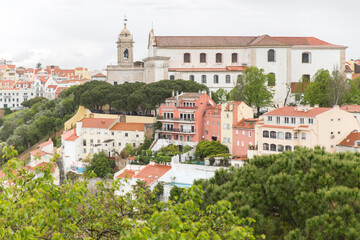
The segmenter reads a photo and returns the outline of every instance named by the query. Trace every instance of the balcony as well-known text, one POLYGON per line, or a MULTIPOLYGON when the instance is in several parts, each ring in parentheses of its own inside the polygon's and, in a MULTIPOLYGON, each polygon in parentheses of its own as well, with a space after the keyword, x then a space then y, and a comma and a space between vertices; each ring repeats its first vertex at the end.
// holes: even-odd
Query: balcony
POLYGON ((165 118, 161 116, 158 116, 157 119, 158 120, 162 122, 195 122, 195 119, 193 118, 165 118))
POLYGON ((165 128, 158 130, 161 132, 178 133, 190 134, 194 134, 196 133, 190 130, 181 129, 175 128, 165 128))

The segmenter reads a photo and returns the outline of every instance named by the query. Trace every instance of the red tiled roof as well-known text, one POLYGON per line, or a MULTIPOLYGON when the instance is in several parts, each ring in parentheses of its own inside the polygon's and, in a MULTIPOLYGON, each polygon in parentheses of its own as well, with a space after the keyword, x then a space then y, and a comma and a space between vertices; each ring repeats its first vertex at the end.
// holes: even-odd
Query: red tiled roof
POLYGON ((77 129, 72 129, 68 131, 61 135, 61 137, 62 137, 64 141, 74 141, 78 138, 80 137, 78 135, 77 137, 76 130, 77 129))
POLYGON ((255 125, 255 123, 259 120, 257 119, 243 119, 232 126, 235 128, 241 128, 250 129, 254 129, 255 125))
POLYGON ((93 76, 94 77, 107 77, 101 73, 99 73, 93 76))
POLYGON ((345 46, 331 44, 331 43, 326 42, 314 37, 271 37, 274 38, 274 39, 289 45, 299 45, 318 46, 337 47, 343 47, 345 46))
POLYGON ((57 87, 57 85, 50 85, 46 88, 56 89, 57 87))
POLYGON ((116 177, 118 178, 129 179, 133 179, 131 178, 135 175, 135 171, 133 170, 124 170, 125 171, 116 177))
POLYGON ((338 145, 342 146, 355 147, 359 148, 360 146, 355 146, 355 141, 360 141, 360 132, 353 132, 351 133, 339 144, 338 145))
POLYGON ((298 128, 308 128, 310 126, 308 125, 299 125, 298 128))
POLYGON ((86 118, 82 120, 82 127, 85 128, 102 128, 106 129, 110 127, 116 120, 116 119, 97 118, 96 118, 86 118))
POLYGON ((41 170, 45 169, 50 163, 52 166, 51 172, 54 173, 55 171, 55 164, 52 163, 42 162, 41 163, 33 167, 33 168, 29 166, 26 166, 24 167, 31 171, 35 170, 35 168, 39 168, 41 170))
POLYGON ((39 147, 42 148, 48 146, 48 145, 53 143, 52 139, 50 137, 49 140, 45 142, 40 144, 39 147))
POLYGON ((360 113, 360 105, 346 105, 339 108, 341 109, 348 112, 356 113, 360 113))
POLYGON ((33 156, 37 157, 41 157, 47 154, 49 154, 39 149, 37 149, 32 151, 29 153, 33 156))
POLYGON ((287 107, 278 108, 268 112, 263 115, 267 115, 284 116, 297 116, 310 117, 314 117, 320 114, 332 109, 333 108, 322 108, 318 107, 314 108, 309 107, 309 110, 307 111, 296 110, 296 109, 305 108, 307 107, 297 107, 285 106, 287 107))
POLYGON ((143 123, 132 123, 120 122, 122 123, 117 123, 109 130, 116 131, 144 131, 145 127, 145 124, 143 123))
POLYGON ((135 178, 141 179, 141 180, 146 182, 146 186, 148 186, 152 184, 153 182, 157 180, 171 169, 171 166, 155 164, 153 165, 149 164, 141 170, 135 175, 132 177, 135 178))

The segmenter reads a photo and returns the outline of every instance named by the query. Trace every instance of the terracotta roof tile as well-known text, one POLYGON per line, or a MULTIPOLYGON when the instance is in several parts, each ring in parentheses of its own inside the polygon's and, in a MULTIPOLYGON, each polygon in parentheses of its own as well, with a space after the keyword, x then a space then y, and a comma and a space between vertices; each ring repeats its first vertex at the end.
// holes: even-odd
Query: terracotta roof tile
POLYGON ((156 36, 155 39, 156 45, 159 47, 240 47, 247 46, 252 41, 257 38, 253 36, 156 36))
POLYGON ((293 129, 296 127, 292 126, 288 126, 276 125, 262 125, 263 128, 276 128, 289 129, 293 129))
POLYGON ((40 144, 39 147, 42 148, 43 148, 51 144, 53 144, 53 142, 51 138, 49 138, 49 140, 40 144))
POLYGON ((308 111, 305 111, 299 110, 307 107, 297 107, 285 106, 287 107, 278 108, 268 112, 263 115, 285 116, 297 116, 310 117, 314 117, 318 115, 327 111, 331 110, 333 108, 322 108, 318 107, 316 108, 312 108, 310 107, 308 111))
POLYGON ((348 112, 356 113, 360 113, 360 105, 346 105, 339 108, 341 109, 348 112))
POLYGON ((97 118, 96 118, 86 118, 82 120, 82 127, 85 128, 101 128, 106 129, 110 127, 116 120, 116 119, 97 118))
POLYGON ((254 129, 255 125, 258 120, 259 119, 243 119, 232 126, 235 128, 239 128, 250 129, 254 129))
POLYGON ((77 129, 72 129, 68 131, 61 135, 61 137, 62 137, 64 141, 74 141, 78 138, 80 137, 78 135, 77 137, 76 130, 77 129))
POLYGON ((130 123, 120 122, 122 123, 117 123, 109 130, 114 131, 144 131, 145 127, 145 124, 143 123, 130 123))
POLYGON ((118 178, 129 179, 133 179, 131 178, 135 175, 135 171, 133 170, 124 170, 125 171, 116 177, 118 178))
POLYGON ((165 165, 153 164, 155 165, 149 164, 141 170, 135 175, 134 174, 133 178, 137 178, 143 180, 141 181, 145 181, 147 186, 151 185, 153 182, 157 180, 171 169, 171 166, 165 165))
POLYGON ((357 141, 360 141, 360 132, 354 132, 350 133, 340 144, 337 145, 343 146, 354 147, 359 148, 360 146, 355 145, 356 140, 357 141))

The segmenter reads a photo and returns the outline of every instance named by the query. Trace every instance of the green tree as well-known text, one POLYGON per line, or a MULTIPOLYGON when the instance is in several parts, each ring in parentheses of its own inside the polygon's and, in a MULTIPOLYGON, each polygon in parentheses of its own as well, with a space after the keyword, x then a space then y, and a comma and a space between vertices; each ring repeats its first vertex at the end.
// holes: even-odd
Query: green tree
POLYGON ((211 95, 213 101, 217 104, 220 104, 228 101, 229 99, 230 101, 230 92, 227 91, 221 88, 219 88, 216 92, 212 92, 212 97, 211 95))
POLYGON ((35 104, 40 102, 40 103, 44 101, 48 101, 49 100, 43 97, 36 97, 31 99, 30 99, 21 103, 22 106, 27 107, 31 107, 35 104))
POLYGON ((227 150, 226 146, 222 144, 218 141, 200 141, 196 146, 195 155, 196 155, 201 158, 205 158, 205 157, 214 155, 223 154, 227 152, 227 150))
POLYGON ((359 105, 360 103, 360 77, 356 78, 352 80, 349 80, 349 90, 347 95, 346 96, 346 103, 350 104, 354 104, 359 105))
POLYGON ((69 181, 60 186, 54 185, 51 171, 53 162, 42 168, 36 168, 35 173, 27 171, 24 167, 24 163, 14 157, 17 153, 11 149, 4 149, 9 159, 2 170, 3 175, 0 185, 2 192, 0 196, 0 207, 2 211, 0 215, 0 239, 7 239, 228 239, 255 240, 263 236, 255 236, 251 227, 253 219, 242 219, 233 214, 230 202, 222 201, 209 206, 205 209, 201 209, 204 194, 201 187, 195 186, 186 190, 182 197, 183 201, 178 203, 171 202, 165 203, 153 201, 154 197, 153 193, 148 191, 146 185, 142 185, 137 188, 136 198, 132 197, 130 193, 119 196, 114 194, 121 186, 121 182, 117 180, 110 183, 98 182, 96 192, 90 192, 87 186, 88 181, 69 181))
POLYGON ((268 86, 268 81, 274 77, 270 74, 266 75, 263 69, 259 69, 256 67, 248 67, 240 77, 239 77, 237 85, 233 88, 231 96, 234 100, 239 101, 245 101, 246 104, 257 109, 258 115, 261 107, 270 106, 272 102, 273 92, 268 86))
POLYGON ((103 152, 99 152, 101 153, 96 153, 94 154, 90 164, 87 168, 86 166, 86 173, 89 174, 93 171, 96 175, 98 177, 103 178, 108 177, 114 173, 114 170, 115 164, 114 160, 108 159, 105 153, 103 152))

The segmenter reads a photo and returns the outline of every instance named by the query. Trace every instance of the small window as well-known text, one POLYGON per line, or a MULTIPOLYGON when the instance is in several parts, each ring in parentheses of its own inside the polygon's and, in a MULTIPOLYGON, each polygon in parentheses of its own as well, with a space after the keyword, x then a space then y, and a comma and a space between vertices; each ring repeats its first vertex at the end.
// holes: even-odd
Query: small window
POLYGON ((313 119, 311 118, 309 118, 308 121, 309 124, 313 124, 313 119))
POLYGON ((276 117, 276 123, 279 124, 280 124, 280 117, 276 117))
POLYGON ((306 83, 310 82, 310 75, 308 74, 303 74, 302 77, 304 83, 306 83))
POLYGON ((232 63, 237 63, 238 61, 238 54, 236 53, 232 53, 232 63))
POLYGON ((300 118, 300 124, 304 124, 304 118, 300 118))
POLYGON ((268 116, 268 119, 267 119, 270 123, 272 120, 272 116, 268 116))
POLYGON ((219 83, 219 79, 218 75, 214 75, 214 84, 218 84, 219 83))
POLYGON ((170 80, 175 80, 175 76, 174 75, 170 75, 170 80))
POLYGON ((263 137, 265 138, 269 138, 269 131, 265 131, 267 130, 263 131, 263 137))
POLYGON ((291 151, 292 149, 292 147, 288 145, 286 146, 285 147, 285 151, 291 151))
POLYGON ((216 56, 216 63, 222 63, 222 54, 221 53, 217 53, 216 56))
POLYGON ((189 78, 189 80, 194 81, 195 81, 194 75, 190 75, 189 78))
POLYGON ((306 133, 302 133, 302 140, 306 140, 306 133))
POLYGON ((290 132, 286 132, 285 135, 285 139, 287 140, 291 140, 292 138, 292 134, 290 132))
POLYGON ((128 137, 128 133, 125 133, 125 137, 128 137))
POLYGON ((271 144, 270 147, 270 151, 276 151, 276 145, 275 144, 271 144))
POLYGON ((206 63, 206 54, 204 53, 200 53, 200 63, 206 63))
POLYGON ((275 62, 275 51, 273 49, 269 49, 271 50, 268 50, 268 62, 275 62))
POLYGON ((226 75, 226 83, 231 83, 230 76, 231 75, 226 75))
POLYGON ((294 134, 294 140, 297 140, 298 138, 298 133, 296 131, 294 134))
POLYGON ((207 75, 202 75, 202 83, 205 84, 206 84, 207 81, 206 76, 207 75))
POLYGON ((263 145, 263 150, 269 150, 269 144, 265 143, 263 145))
POLYGON ((270 138, 272 138, 276 139, 276 132, 275 131, 271 131, 270 134, 270 138))
POLYGON ((284 133, 282 132, 278 132, 277 135, 278 135, 277 138, 280 139, 284 139, 284 133))
POLYGON ((284 150, 284 146, 282 145, 278 145, 278 152, 283 152, 284 150))
POLYGON ((292 117, 291 120, 291 124, 296 124, 296 118, 292 117))
POLYGON ((184 53, 184 63, 190 63, 190 53, 184 53))
POLYGON ((302 63, 310 63, 310 53, 306 52, 302 53, 302 63))
POLYGON ((285 117, 284 119, 284 123, 287 124, 289 124, 289 117, 285 117))
POLYGON ((275 86, 276 84, 276 82, 275 73, 269 73, 268 76, 268 86, 275 86))

